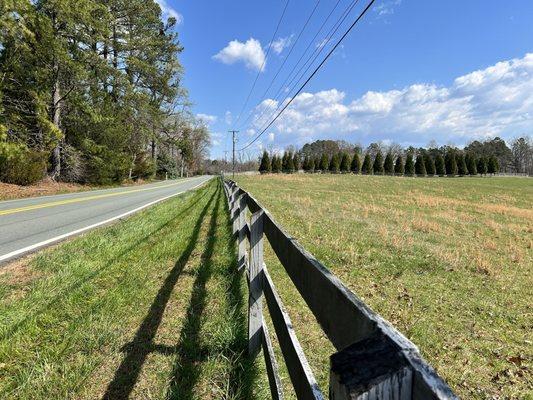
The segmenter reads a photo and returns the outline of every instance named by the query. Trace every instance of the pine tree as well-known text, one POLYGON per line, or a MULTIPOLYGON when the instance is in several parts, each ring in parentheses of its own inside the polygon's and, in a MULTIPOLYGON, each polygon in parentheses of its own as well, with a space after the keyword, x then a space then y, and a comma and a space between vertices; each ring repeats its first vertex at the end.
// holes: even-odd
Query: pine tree
POLYGON ((339 156, 336 152, 332 157, 329 166, 329 171, 332 173, 338 173, 340 169, 340 161, 339 156))
POLYGON ((442 177, 443 176, 446 174, 445 163, 444 159, 441 154, 438 154, 435 159, 435 168, 436 174, 442 177))
POLYGON ((377 175, 382 175, 384 171, 383 162, 383 157, 381 151, 378 151, 376 154, 373 165, 373 173, 377 175))
POLYGON ((310 157, 309 160, 309 167, 308 171, 311 173, 313 173, 315 170, 315 159, 312 157, 310 157))
POLYGON ((309 172, 310 168, 309 161, 309 156, 307 155, 305 155, 302 164, 302 168, 305 172, 309 172))
POLYGON ((425 166, 426 168, 426 172, 428 176, 434 176, 436 171, 435 162, 431 155, 427 154, 424 157, 425 166))
POLYGON ((480 157, 477 164, 477 172, 482 175, 485 175, 487 172, 487 161, 485 157, 480 157))
POLYGON ((288 158, 287 159, 287 172, 291 174, 295 172, 294 157, 290 151, 288 158))
POLYGON ((470 153, 467 153, 465 157, 465 160, 469 174, 473 176, 476 175, 477 175, 477 169, 476 160, 474 155, 470 153))
POLYGON ((413 155, 410 153, 408 153, 406 157, 405 165, 404 170, 404 174, 407 176, 413 176, 415 172, 415 168, 413 159, 413 155))
POLYGON ((455 153, 451 151, 450 151, 446 153, 445 158, 445 162, 446 174, 449 176, 453 176, 457 175, 458 170, 456 158, 455 153))
POLYGON ((419 154, 416 159, 415 164, 415 172, 417 175, 422 177, 426 175, 426 170, 425 165, 424 158, 422 154, 419 154))
POLYGON ((288 161, 289 159, 289 153, 286 151, 285 151, 282 157, 282 172, 287 173, 288 173, 289 169, 288 161))
POLYGON ((264 151, 262 156, 259 168, 259 172, 263 173, 269 173, 273 170, 272 169, 270 158, 267 151, 264 151))
POLYGON ((385 174, 390 175, 392 175, 394 172, 394 164, 393 155, 389 152, 388 152, 385 158, 384 165, 384 170, 385 174))
POLYGON ((397 175, 403 175, 404 173, 404 166, 403 159, 402 155, 398 155, 394 167, 394 173, 397 175))
POLYGON ((372 174, 372 163, 371 158, 369 153, 367 153, 364 158, 363 164, 362 165, 361 172, 366 175, 371 174, 372 174))
POLYGON ((458 173, 460 176, 464 176, 468 174, 467 164, 466 163, 464 155, 461 153, 459 153, 456 158, 457 164, 458 173))
POLYGON ((491 174, 496 174, 498 171, 499 173, 499 167, 497 158, 493 155, 489 157, 487 165, 487 172, 491 174))
POLYGON ((319 170, 320 169, 322 173, 326 173, 329 169, 329 159, 327 155, 327 154, 323 153, 321 158, 319 166, 319 170))
POLYGON ((321 169, 321 163, 322 157, 318 156, 317 155, 314 159, 314 172, 319 172, 321 169))
POLYGON ((294 171, 299 171, 301 167, 301 163, 300 156, 298 152, 295 152, 293 157, 293 161, 294 171))
POLYGON ((358 174, 361 172, 361 160, 358 152, 356 152, 353 157, 352 160, 351 164, 350 169, 353 173, 358 174))
POLYGON ((272 161, 272 172, 275 173, 281 173, 282 171, 282 160, 280 156, 278 155, 274 155, 272 161))
POLYGON ((350 157, 345 151, 342 155, 340 167, 341 172, 346 173, 350 171, 350 157))

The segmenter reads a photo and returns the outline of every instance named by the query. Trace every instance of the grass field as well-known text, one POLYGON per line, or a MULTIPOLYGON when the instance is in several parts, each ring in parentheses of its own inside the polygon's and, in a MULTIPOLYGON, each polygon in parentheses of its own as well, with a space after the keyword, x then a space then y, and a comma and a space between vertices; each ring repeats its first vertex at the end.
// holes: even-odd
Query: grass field
POLYGON ((219 183, 212 181, 207 187, 173 198, 136 215, 126 221, 91 233, 43 252, 28 261, 19 261, 0 270, 0 398, 7 399, 151 399, 240 399, 268 398, 267 386, 262 382, 261 363, 251 363, 246 356, 247 343, 245 282, 241 275, 235 273, 236 259, 223 192, 219 183))
MULTIPOLYGON (((461 397, 485 399, 516 398, 532 398, 533 316, 532 309, 533 289, 533 180, 521 178, 405 178, 340 175, 295 175, 238 176, 237 182, 259 200, 286 229, 376 311, 391 322, 420 348, 422 354, 461 397)), ((267 252, 267 264, 293 321, 299 338, 322 388, 327 392, 328 358, 333 350, 271 251, 267 252)))

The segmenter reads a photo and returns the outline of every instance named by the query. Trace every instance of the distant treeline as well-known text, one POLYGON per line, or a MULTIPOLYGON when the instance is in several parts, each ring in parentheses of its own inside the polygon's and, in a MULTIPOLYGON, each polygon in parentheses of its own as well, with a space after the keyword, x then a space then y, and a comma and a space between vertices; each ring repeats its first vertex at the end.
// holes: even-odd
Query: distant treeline
POLYGON ((183 49, 178 40, 175 18, 163 21, 160 6, 153 0, 13 0, 0 2, 0 181, 27 185, 47 175, 56 180, 98 183, 118 182, 126 179, 149 178, 155 175, 172 176, 198 167, 209 143, 209 135, 204 124, 196 119, 189 110, 186 90, 181 85, 183 71, 178 58, 183 49))
POLYGON ((410 147, 404 150, 398 145, 384 146, 374 142, 364 150, 359 146, 354 146, 342 141, 323 140, 304 145, 299 152, 289 148, 281 155, 264 151, 260 160, 259 171, 263 173, 291 173, 301 169, 306 172, 355 173, 382 175, 431 176, 457 176, 494 174, 503 171, 533 174, 533 146, 530 138, 521 138, 514 140, 511 150, 501 138, 495 138, 484 142, 474 141, 463 149, 450 146, 419 148, 410 147))

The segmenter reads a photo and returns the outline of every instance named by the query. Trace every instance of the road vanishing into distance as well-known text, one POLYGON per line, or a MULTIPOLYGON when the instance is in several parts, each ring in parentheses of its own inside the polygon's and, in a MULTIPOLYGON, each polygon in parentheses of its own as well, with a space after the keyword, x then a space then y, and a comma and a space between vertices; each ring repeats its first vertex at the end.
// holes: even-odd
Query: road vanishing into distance
POLYGON ((191 178, 165 181, 161 182, 130 187, 124 187, 67 194, 37 197, 6 201, 0 201, 0 264, 66 238, 103 225, 132 214, 158 202, 195 188, 210 180, 210 175, 191 178))

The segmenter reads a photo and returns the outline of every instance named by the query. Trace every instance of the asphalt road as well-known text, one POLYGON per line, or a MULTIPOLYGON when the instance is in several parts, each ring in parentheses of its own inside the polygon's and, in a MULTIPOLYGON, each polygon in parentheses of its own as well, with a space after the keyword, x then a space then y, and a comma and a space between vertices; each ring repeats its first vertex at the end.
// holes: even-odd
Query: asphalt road
POLYGON ((0 264, 66 238, 108 223, 136 212, 158 202, 199 186, 212 177, 202 176, 187 179, 173 180, 131 187, 125 187, 68 194, 38 197, 0 202, 0 264))

